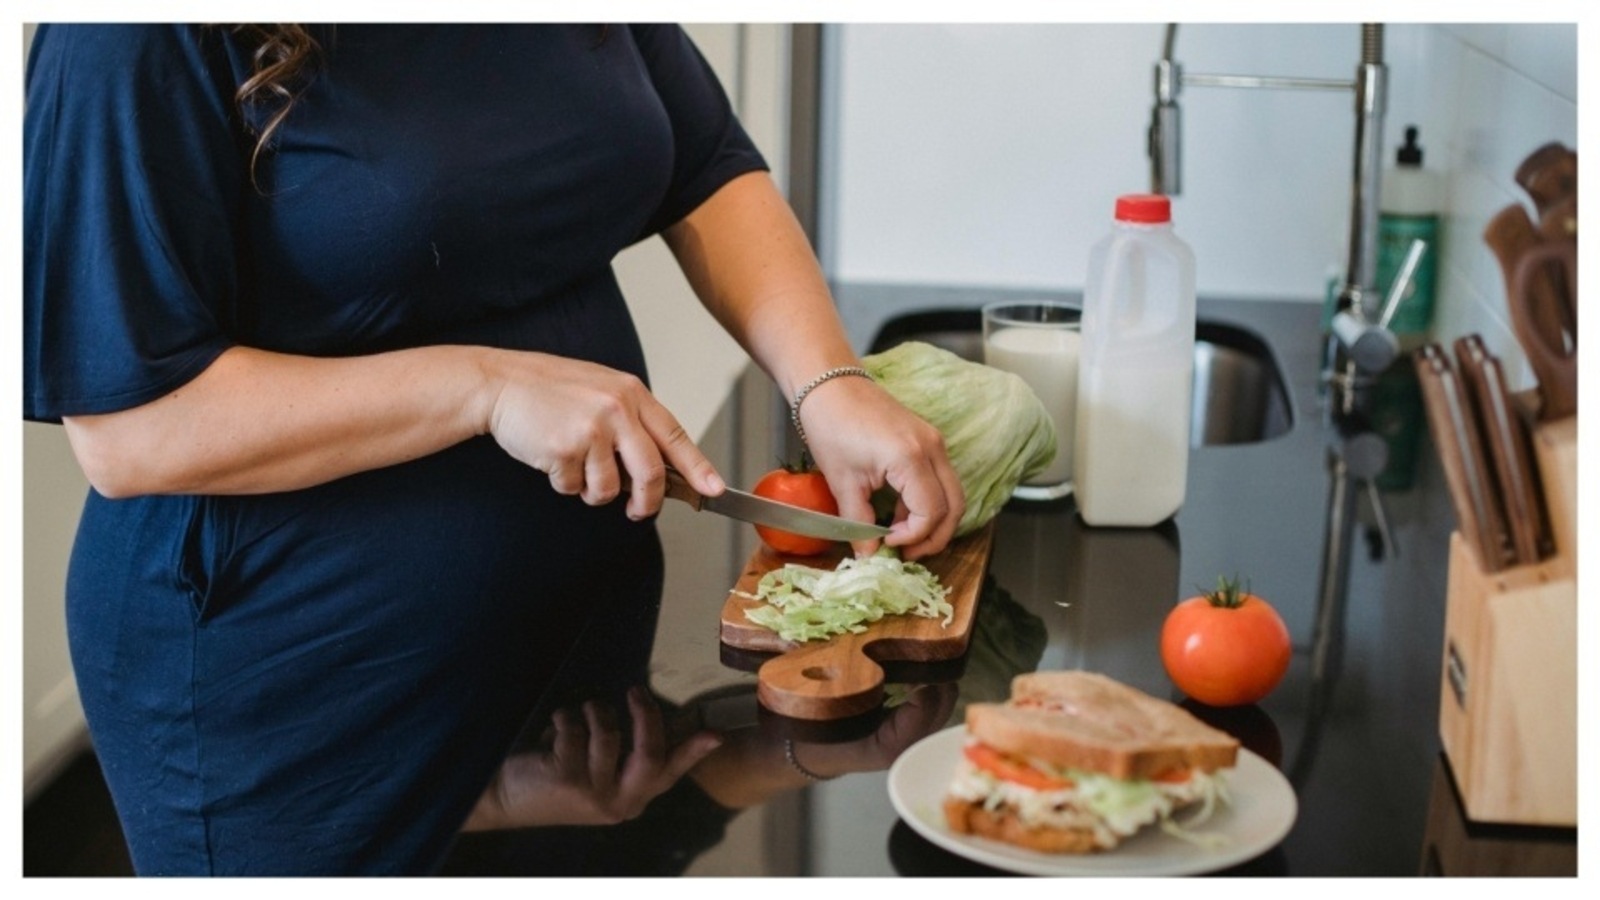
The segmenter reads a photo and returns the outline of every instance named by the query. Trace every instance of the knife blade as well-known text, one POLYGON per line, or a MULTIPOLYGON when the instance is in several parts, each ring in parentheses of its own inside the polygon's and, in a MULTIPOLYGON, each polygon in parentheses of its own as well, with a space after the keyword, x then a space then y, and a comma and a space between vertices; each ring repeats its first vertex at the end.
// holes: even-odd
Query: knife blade
POLYGON ((1487 486, 1483 455, 1474 431, 1476 425, 1463 398, 1460 382, 1447 356, 1437 343, 1428 343, 1415 352, 1414 361, 1424 398, 1430 431, 1442 461, 1460 529, 1486 572, 1495 572, 1504 568, 1506 549, 1487 486))
POLYGON ((1531 438, 1526 425, 1513 406, 1499 359, 1487 349, 1480 335, 1470 334, 1457 339, 1454 346, 1464 382, 1473 402, 1491 472, 1494 476, 1515 562, 1519 565, 1536 563, 1541 559, 1548 541, 1548 518, 1544 510, 1535 468, 1532 464, 1531 438))
POLYGON ((666 496, 685 503, 698 511, 707 511, 731 518, 807 536, 840 541, 851 541, 881 538, 889 534, 889 529, 875 524, 859 522, 760 497, 730 488, 713 497, 704 496, 694 489, 681 473, 669 467, 666 474, 666 496))

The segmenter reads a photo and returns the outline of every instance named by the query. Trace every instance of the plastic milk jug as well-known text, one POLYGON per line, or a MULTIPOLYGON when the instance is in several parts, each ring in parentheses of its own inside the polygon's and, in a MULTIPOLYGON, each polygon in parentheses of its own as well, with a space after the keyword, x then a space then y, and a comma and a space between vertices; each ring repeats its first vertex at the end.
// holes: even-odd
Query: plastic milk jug
POLYGON ((1195 280, 1193 251, 1172 230, 1169 198, 1159 195, 1127 195, 1117 198, 1112 232, 1092 246, 1085 290, 1073 478, 1079 514, 1088 525, 1142 527, 1158 524, 1179 511, 1185 496, 1190 427, 1195 333, 1195 280))

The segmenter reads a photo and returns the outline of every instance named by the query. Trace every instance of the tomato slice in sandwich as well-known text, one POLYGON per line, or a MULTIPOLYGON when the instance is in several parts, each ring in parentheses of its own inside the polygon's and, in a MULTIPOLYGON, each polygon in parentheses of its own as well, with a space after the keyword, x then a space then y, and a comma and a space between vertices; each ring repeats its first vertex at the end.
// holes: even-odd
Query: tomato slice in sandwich
POLYGON ((1037 790, 1055 790, 1072 788, 1075 784, 1070 780, 1053 776, 982 743, 968 743, 964 748, 964 755, 973 765, 997 778, 1037 790))

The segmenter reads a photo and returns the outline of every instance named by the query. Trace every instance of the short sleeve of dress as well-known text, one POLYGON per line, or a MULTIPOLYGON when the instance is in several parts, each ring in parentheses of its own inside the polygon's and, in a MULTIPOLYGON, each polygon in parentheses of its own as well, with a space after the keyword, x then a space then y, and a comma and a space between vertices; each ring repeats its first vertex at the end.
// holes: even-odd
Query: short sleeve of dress
POLYGON ((673 131, 674 160, 671 184, 663 202, 650 219, 641 237, 654 234, 683 218, 736 176, 769 167, 739 121, 715 73, 680 27, 672 25, 634 25, 631 30, 657 92, 667 111, 673 131))
POLYGON ((195 377, 228 347, 226 310, 234 308, 238 279, 237 223, 248 176, 242 167, 240 131, 233 118, 229 66, 214 32, 174 26, 49 26, 39 27, 28 63, 24 136, 24 417, 53 422, 66 415, 114 412, 156 399, 195 377))

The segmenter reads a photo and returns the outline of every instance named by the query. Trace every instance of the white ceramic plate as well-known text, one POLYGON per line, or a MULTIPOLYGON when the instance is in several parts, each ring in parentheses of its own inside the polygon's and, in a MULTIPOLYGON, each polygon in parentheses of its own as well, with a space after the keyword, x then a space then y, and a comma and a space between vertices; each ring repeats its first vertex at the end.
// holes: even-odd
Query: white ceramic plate
POLYGON ((1241 748, 1236 766, 1227 776, 1231 803, 1218 808, 1200 830, 1227 838, 1225 846, 1205 848, 1167 834, 1152 825, 1111 851, 1083 855, 1042 853, 991 840, 952 832, 946 825, 941 806, 946 787, 955 771, 965 738, 964 726, 954 726, 924 738, 901 755, 890 769, 888 785, 895 811, 916 831, 937 846, 968 859, 1003 870, 1030 875, 1133 876, 1172 876, 1215 871, 1253 858, 1279 843, 1289 831, 1297 815, 1297 799, 1292 787, 1275 767, 1257 755, 1241 748))

